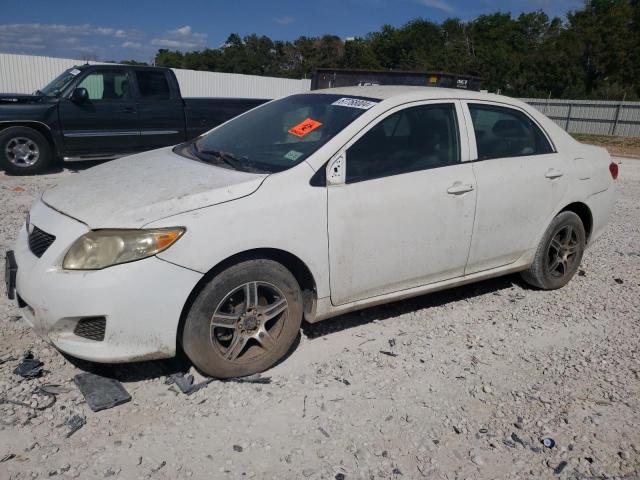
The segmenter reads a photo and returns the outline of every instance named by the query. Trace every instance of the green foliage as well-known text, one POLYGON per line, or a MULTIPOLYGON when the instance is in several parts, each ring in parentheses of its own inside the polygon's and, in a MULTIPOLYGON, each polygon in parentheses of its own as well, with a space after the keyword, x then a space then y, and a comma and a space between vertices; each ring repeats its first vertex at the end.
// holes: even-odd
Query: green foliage
POLYGON ((583 8, 569 13, 565 20, 549 17, 542 11, 521 14, 516 19, 506 12, 484 15, 467 22, 450 18, 439 24, 425 19, 416 19, 399 28, 388 25, 361 38, 343 40, 331 34, 313 38, 303 36, 293 41, 274 41, 265 36, 231 34, 221 48, 185 53, 163 49, 157 52, 155 65, 200 70, 297 78, 309 77, 315 67, 323 67, 423 71, 445 71, 482 76, 484 88, 514 96, 568 98, 639 99, 640 92, 640 0, 586 0, 583 8))

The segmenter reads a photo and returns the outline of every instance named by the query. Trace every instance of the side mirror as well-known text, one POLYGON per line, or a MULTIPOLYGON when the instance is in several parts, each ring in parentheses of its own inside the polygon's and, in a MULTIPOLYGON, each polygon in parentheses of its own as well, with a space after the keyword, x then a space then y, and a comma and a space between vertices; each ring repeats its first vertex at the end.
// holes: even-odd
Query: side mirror
POLYGON ((337 185, 344 184, 346 179, 346 168, 345 159, 346 155, 343 151, 337 155, 327 164, 326 171, 326 175, 327 185, 337 185))
POLYGON ((74 89, 71 95, 70 100, 75 103, 83 103, 88 101, 89 97, 87 89, 82 87, 79 87, 74 89))

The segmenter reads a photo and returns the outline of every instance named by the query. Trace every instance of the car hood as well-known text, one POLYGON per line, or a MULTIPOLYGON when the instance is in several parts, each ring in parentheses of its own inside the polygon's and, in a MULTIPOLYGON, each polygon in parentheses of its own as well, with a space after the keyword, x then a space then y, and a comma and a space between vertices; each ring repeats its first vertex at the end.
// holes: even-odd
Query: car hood
POLYGON ((185 158, 172 152, 171 148, 164 148, 115 160, 92 168, 62 182, 46 191, 42 197, 43 202, 55 209, 86 224, 92 229, 105 228, 139 228, 150 222, 184 212, 218 204, 246 196, 256 191, 267 175, 236 171, 185 158))
POLYGON ((4 104, 27 103, 35 103, 43 97, 41 95, 25 94, 9 94, 0 94, 0 105, 4 104))

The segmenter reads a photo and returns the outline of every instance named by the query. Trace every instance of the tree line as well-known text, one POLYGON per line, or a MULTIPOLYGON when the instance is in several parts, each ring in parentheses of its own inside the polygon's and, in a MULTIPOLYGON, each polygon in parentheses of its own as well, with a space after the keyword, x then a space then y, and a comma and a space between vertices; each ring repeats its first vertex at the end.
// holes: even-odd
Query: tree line
POLYGON ((451 18, 439 23, 424 19, 415 19, 400 27, 385 25, 378 31, 363 36, 345 40, 333 35, 314 37, 302 36, 293 41, 275 41, 265 36, 231 34, 223 46, 217 49, 184 52, 160 49, 155 56, 155 65, 175 68, 293 78, 309 78, 315 67, 424 71, 443 71, 481 76, 483 88, 513 96, 585 99, 639 99, 640 92, 640 0, 587 0, 582 8, 568 13, 565 19, 548 17, 543 11, 523 13, 516 17, 508 13, 482 15, 470 21, 451 18))

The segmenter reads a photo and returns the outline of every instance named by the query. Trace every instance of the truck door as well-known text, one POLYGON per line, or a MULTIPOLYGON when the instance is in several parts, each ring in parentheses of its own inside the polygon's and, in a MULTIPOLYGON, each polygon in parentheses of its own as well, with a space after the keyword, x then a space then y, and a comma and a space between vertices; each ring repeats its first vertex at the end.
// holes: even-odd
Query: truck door
POLYGON ((132 82, 127 69, 112 67, 89 70, 78 82, 75 88, 86 88, 89 98, 81 102, 73 102, 68 95, 59 102, 59 113, 66 152, 70 155, 108 155, 132 152, 138 149, 139 126, 136 105, 130 86, 132 82))
POLYGON ((141 150, 147 150, 182 143, 185 139, 185 120, 184 103, 179 94, 178 85, 167 71, 147 69, 135 69, 134 74, 136 80, 138 99, 138 109, 141 129, 139 141, 141 150))

